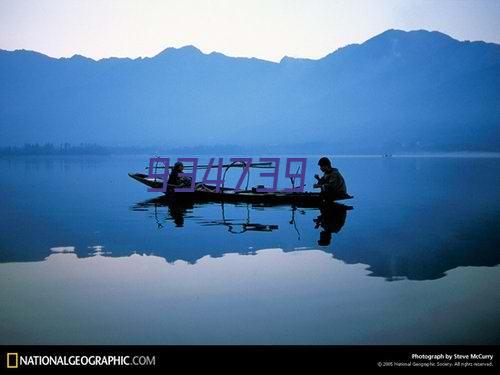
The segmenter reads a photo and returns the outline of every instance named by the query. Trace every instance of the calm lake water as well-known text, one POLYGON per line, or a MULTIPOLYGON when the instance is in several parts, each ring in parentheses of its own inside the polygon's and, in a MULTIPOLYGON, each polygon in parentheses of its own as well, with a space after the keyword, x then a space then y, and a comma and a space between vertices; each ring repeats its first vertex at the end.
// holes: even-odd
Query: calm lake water
MULTIPOLYGON (((219 204, 170 207, 154 199, 159 193, 148 193, 146 187, 129 178, 127 172, 144 172, 149 156, 79 157, 20 157, 0 160, 0 344, 448 344, 500 344, 500 157, 336 157, 333 162, 345 176, 350 192, 355 198, 327 212, 306 208, 219 204)), ((308 156, 306 190, 310 189, 317 171, 317 156, 308 156)), ((253 170, 251 185, 267 181, 256 176, 263 170, 253 170)), ((239 178, 239 170, 230 171, 229 185, 239 178)), ((289 187, 289 182, 281 178, 279 187, 289 187)))

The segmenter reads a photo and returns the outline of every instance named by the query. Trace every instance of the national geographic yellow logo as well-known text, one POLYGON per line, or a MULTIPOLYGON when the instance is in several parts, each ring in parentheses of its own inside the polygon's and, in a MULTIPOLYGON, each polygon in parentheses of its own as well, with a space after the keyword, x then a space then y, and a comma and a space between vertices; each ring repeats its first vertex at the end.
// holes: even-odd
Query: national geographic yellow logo
POLYGON ((19 357, 18 353, 7 353, 6 356, 6 367, 9 368, 18 368, 19 361, 19 357))

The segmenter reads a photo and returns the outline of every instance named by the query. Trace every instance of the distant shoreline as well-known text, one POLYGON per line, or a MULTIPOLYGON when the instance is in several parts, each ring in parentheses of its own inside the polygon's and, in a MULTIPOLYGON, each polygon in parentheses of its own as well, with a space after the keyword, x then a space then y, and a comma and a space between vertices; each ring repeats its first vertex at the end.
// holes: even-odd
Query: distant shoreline
POLYGON ((290 155, 311 156, 319 157, 326 155, 338 158, 380 158, 384 159, 401 158, 500 158, 500 152, 482 151, 454 151, 412 152, 388 154, 374 153, 346 153, 318 152, 290 152, 285 151, 281 152, 264 152, 248 150, 237 152, 218 151, 208 152, 197 152, 193 150, 188 151, 172 150, 163 150, 160 152, 153 152, 145 150, 132 150, 110 149, 104 148, 100 151, 96 152, 91 152, 83 150, 75 150, 63 152, 46 153, 26 152, 5 152, 3 148, 0 148, 0 159, 18 158, 49 157, 61 157, 65 158, 82 157, 105 157, 128 156, 144 156, 148 157, 161 156, 184 156, 194 157, 198 156, 209 157, 238 156, 255 157, 278 156, 285 157, 290 155))

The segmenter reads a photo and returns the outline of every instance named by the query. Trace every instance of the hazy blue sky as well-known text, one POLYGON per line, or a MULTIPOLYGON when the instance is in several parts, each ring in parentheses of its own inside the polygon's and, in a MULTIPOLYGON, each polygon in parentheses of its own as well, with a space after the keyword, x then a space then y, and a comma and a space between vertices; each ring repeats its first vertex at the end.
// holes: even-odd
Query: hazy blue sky
POLYGON ((284 56, 319 58, 346 44, 363 42, 373 36, 390 28, 409 30, 419 29, 438 30, 461 40, 482 40, 500 43, 500 0, 376 0, 371 1, 283 0, 264 0, 242 1, 234 0, 206 1, 127 0, 0 0, 0 48, 9 50, 20 49, 31 49, 56 57, 80 54, 94 58, 114 56, 124 57, 153 56, 167 47, 178 47, 190 44, 196 46, 206 53, 216 51, 232 56, 246 56, 278 61, 284 56))

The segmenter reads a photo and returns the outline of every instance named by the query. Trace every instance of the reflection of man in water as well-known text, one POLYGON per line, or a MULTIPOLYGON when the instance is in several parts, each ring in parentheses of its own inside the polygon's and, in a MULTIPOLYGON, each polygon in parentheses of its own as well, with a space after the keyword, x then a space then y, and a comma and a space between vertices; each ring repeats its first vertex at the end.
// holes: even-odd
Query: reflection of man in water
POLYGON ((185 207, 178 205, 174 204, 170 204, 168 205, 169 213, 174 222, 176 227, 183 227, 184 225, 184 217, 187 211, 185 207))
POLYGON ((332 237, 332 233, 338 233, 342 228, 345 223, 347 214, 347 207, 340 205, 334 204, 332 205, 324 205, 320 207, 320 214, 314 221, 316 224, 315 229, 320 227, 323 229, 320 234, 320 238, 318 241, 318 246, 326 246, 330 245, 332 237))

